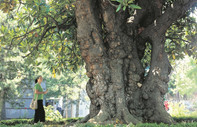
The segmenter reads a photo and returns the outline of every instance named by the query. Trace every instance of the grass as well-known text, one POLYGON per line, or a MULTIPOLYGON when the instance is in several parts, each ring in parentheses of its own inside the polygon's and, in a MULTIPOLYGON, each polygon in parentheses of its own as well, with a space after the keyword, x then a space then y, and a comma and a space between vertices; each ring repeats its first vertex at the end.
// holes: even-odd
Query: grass
POLYGON ((171 125, 160 123, 162 124, 150 123, 144 123, 135 125, 131 124, 127 125, 126 124, 106 125, 99 125, 90 123, 80 124, 76 124, 74 123, 78 120, 82 118, 73 118, 63 119, 59 121, 46 121, 46 123, 42 124, 43 123, 39 123, 35 125, 33 123, 33 119, 20 119, 4 120, 0 121, 0 127, 61 127, 70 125, 75 124, 76 127, 197 127, 197 116, 195 117, 173 117, 177 124, 173 124, 171 125))

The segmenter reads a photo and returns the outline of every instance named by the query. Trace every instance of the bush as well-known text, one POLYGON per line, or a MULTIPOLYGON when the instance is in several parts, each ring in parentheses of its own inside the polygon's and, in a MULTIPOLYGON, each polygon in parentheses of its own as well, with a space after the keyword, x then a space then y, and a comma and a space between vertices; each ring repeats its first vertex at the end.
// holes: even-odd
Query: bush
POLYGON ((58 110, 54 111, 53 108, 54 107, 50 105, 46 107, 44 105, 45 112, 45 116, 46 120, 51 121, 60 121, 62 118, 62 116, 58 110))
POLYGON ((41 123, 39 123, 35 125, 29 124, 18 124, 10 126, 11 125, 0 124, 0 127, 43 127, 43 124, 41 123))
POLYGON ((184 104, 180 103, 177 103, 169 102, 169 114, 173 117, 189 117, 190 115, 190 114, 189 110, 186 109, 184 104))
POLYGON ((33 124, 33 119, 13 119, 9 120, 4 120, 0 121, 0 124, 10 125, 23 124, 33 124))
POLYGON ((186 122, 190 123, 195 122, 197 122, 197 116, 193 117, 173 117, 174 121, 178 122, 176 123, 186 122))
MULTIPOLYGON (((4 120, 0 121, 0 125, 2 126, 3 125, 10 125, 8 126, 12 125, 27 124, 33 124, 33 119, 13 119, 9 120, 4 120)), ((71 118, 65 119, 67 118, 62 118, 61 120, 57 121, 52 121, 46 120, 46 123, 43 124, 50 125, 58 125, 56 124, 60 125, 64 125, 72 122, 77 122, 75 121, 82 119, 80 118, 71 118)))

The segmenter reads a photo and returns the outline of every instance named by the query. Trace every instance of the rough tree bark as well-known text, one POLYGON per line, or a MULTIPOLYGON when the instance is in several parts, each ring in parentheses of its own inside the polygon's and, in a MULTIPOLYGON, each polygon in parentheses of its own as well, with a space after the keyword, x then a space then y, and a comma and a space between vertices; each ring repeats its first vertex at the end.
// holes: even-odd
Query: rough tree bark
POLYGON ((165 38, 165 33, 169 26, 186 12, 195 2, 195 0, 185 0, 177 1, 162 14, 162 8, 165 0, 137 0, 138 3, 143 9, 137 11, 133 17, 133 21, 128 22, 128 18, 130 18, 128 11, 120 11, 116 14, 116 8, 107 0, 77 0, 76 5, 77 36, 80 46, 81 54, 86 64, 87 75, 89 78, 86 89, 91 102, 89 115, 84 118, 81 122, 114 123, 117 119, 125 123, 132 123, 136 124, 142 122, 156 122, 173 123, 173 119, 165 110, 163 103, 163 99, 168 87, 167 83, 169 79, 168 78, 171 68, 167 55, 164 50, 165 38), (144 69, 141 62, 142 56, 143 58, 146 43, 150 43, 152 46, 151 67, 148 76, 144 76, 144 69))

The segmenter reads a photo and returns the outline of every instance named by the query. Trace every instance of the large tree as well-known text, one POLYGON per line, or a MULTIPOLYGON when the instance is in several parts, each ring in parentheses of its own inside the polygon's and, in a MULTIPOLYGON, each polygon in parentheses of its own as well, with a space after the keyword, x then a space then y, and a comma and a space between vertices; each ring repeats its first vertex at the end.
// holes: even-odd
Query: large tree
POLYGON ((109 120, 113 120, 117 118, 127 123, 138 123, 141 121, 157 122, 172 123, 173 121, 170 115, 165 110, 163 104, 163 98, 168 89, 168 82, 169 80, 168 75, 170 74, 171 68, 165 48, 165 44, 166 40, 165 35, 167 30, 171 24, 183 16, 196 2, 195 0, 178 0, 174 2, 163 11, 163 7, 166 1, 164 0, 139 0, 135 2, 143 9, 136 11, 132 17, 134 19, 128 24, 129 13, 127 10, 116 13, 116 8, 112 5, 116 4, 106 0, 101 1, 95 0, 79 0, 76 5, 77 33, 78 40, 80 43, 80 47, 82 56, 86 63, 86 68, 90 79, 87 85, 87 92, 91 100, 90 113, 86 120, 101 122, 109 120), (152 47, 151 60, 149 73, 145 78, 144 74, 144 69, 140 60, 143 58, 146 43, 150 43, 152 47), (104 32, 106 36, 102 36, 104 32))
POLYGON ((3 32, 11 36, 1 38, 7 41, 11 39, 7 46, 19 45, 21 50, 27 53, 26 58, 30 59, 39 57, 44 57, 49 60, 45 63, 53 70, 58 71, 67 68, 76 68, 76 65, 82 64, 81 56, 86 64, 87 75, 89 78, 86 89, 91 102, 89 115, 84 118, 81 122, 87 122, 87 121, 100 123, 115 122, 117 119, 125 123, 156 122, 173 123, 173 119, 165 110, 163 103, 163 99, 168 89, 169 73, 170 75, 171 67, 168 57, 174 59, 181 56, 185 53, 195 56, 196 44, 194 43, 196 36, 196 22, 188 15, 193 11, 196 6, 196 0, 111 0, 78 0, 74 4, 75 0, 51 0, 47 3, 43 0, 36 0, 28 1, 22 0, 17 7, 15 2, 3 2, 7 6, 0 7, 4 12, 8 12, 9 16, 12 20, 20 19, 16 28, 3 32), (22 7, 26 8, 14 17, 9 10, 13 10, 15 6, 19 9, 22 7), (53 59, 49 54, 54 53, 58 56, 53 59), (145 69, 150 66, 149 71, 145 73, 145 69), (35 51, 40 52, 39 56, 35 51), (139 10, 134 10, 135 7, 139 10), (79 43, 76 43, 76 38, 79 43))

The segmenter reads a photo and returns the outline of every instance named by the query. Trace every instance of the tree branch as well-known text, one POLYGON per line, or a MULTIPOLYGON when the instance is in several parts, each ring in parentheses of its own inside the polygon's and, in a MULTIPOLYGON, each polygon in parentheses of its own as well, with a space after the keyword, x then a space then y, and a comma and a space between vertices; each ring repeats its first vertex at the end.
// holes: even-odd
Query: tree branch
POLYGON ((53 21, 55 24, 59 32, 59 28, 58 23, 51 15, 47 15, 47 17, 50 17, 53 21))
POLYGON ((146 28, 145 29, 141 34, 142 37, 145 38, 152 38, 152 39, 156 37, 160 37, 160 36, 165 34, 166 30, 170 27, 171 24, 176 21, 183 16, 186 12, 187 11, 193 6, 197 3, 197 1, 195 0, 176 0, 173 5, 167 8, 163 15, 162 15, 153 22, 155 23, 153 23, 146 28))
POLYGON ((20 44, 24 39, 28 33, 31 33, 27 31, 29 30, 29 29, 32 25, 35 19, 34 17, 27 29, 26 33, 22 36, 12 38, 11 43, 9 47, 10 50, 11 48, 11 47, 13 44, 14 39, 17 38, 23 37, 19 43, 17 44, 20 44))
MULTIPOLYGON (((46 25, 42 34, 40 40, 37 44, 33 49, 31 52, 24 56, 22 56, 23 58, 27 57, 33 53, 37 48, 38 50, 38 47, 41 43, 47 32, 52 29, 56 28, 57 26, 54 26, 48 27, 48 25, 46 25)), ((74 20, 70 20, 72 21, 69 25, 65 25, 65 23, 63 23, 57 27, 61 28, 60 29, 66 30, 67 29, 73 25, 73 21, 76 21, 74 20)))
POLYGON ((38 51, 38 47, 41 43, 44 37, 49 30, 52 29, 51 27, 47 28, 48 25, 46 25, 43 32, 39 41, 36 45, 31 52, 24 56, 21 56, 24 58, 28 56, 33 53, 37 48, 38 51))
MULTIPOLYGON (((35 28, 34 29, 29 31, 30 32, 27 32, 24 34, 23 35, 12 38, 11 43, 11 47, 12 45, 12 44, 15 39, 23 37, 19 43, 17 44, 20 44, 26 36, 32 32, 33 32, 38 29, 40 29, 40 27, 37 27, 35 28)), ((41 27, 42 27, 46 26, 44 25, 42 26, 41 27)))
POLYGON ((113 6, 117 8, 119 6, 114 4, 110 1, 112 0, 108 0, 109 3, 113 6))

